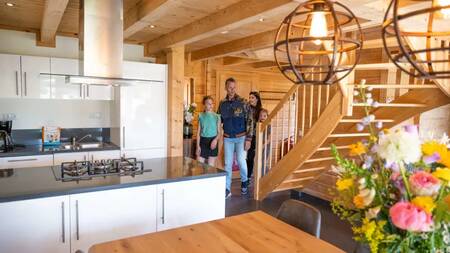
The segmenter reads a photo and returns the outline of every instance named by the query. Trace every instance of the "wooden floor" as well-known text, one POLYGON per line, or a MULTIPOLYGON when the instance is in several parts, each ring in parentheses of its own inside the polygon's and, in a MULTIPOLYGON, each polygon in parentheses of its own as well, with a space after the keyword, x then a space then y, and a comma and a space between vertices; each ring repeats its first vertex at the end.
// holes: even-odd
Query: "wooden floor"
POLYGON ((289 191, 273 193, 263 201, 260 203, 254 200, 252 194, 242 197, 240 193, 240 182, 233 180, 232 189, 232 197, 226 200, 226 216, 230 216, 253 211, 256 210, 262 210, 271 215, 275 216, 278 209, 281 206, 282 202, 292 197, 308 203, 319 209, 322 215, 321 238, 322 239, 338 247, 346 252, 352 252, 356 246, 356 244, 352 237, 351 229, 349 224, 340 220, 337 216, 332 213, 329 202, 304 194, 300 196, 296 194, 291 194, 289 191))

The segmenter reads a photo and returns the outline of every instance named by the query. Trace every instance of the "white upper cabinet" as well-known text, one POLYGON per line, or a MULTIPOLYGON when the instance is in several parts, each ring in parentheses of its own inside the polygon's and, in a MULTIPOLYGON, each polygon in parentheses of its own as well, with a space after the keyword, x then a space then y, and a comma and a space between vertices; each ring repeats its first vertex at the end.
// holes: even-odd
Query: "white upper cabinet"
POLYGON ((136 62, 124 61, 123 64, 123 78, 135 79, 139 79, 165 82, 167 74, 167 66, 163 64, 157 64, 140 62, 136 62))
POLYGON ((41 73, 50 73, 50 57, 22 56, 21 55, 22 84, 22 97, 27 98, 50 98, 51 92, 50 75, 41 75, 41 73))
POLYGON ((59 99, 83 99, 83 90, 81 84, 72 84, 66 83, 66 76, 57 76, 60 75, 79 75, 79 60, 75 59, 51 58, 51 72, 52 76, 51 78, 52 82, 51 84, 52 94, 52 98, 59 99))
POLYGON ((147 82, 124 87, 121 87, 120 101, 121 109, 120 113, 122 130, 122 148, 128 150, 155 148, 165 148, 167 135, 167 102, 166 87, 165 83, 157 82, 147 82))
POLYGON ((20 56, 16 55, 0 54, 0 97, 7 98, 13 98, 21 96, 21 83, 20 76, 21 78, 20 67, 20 56))

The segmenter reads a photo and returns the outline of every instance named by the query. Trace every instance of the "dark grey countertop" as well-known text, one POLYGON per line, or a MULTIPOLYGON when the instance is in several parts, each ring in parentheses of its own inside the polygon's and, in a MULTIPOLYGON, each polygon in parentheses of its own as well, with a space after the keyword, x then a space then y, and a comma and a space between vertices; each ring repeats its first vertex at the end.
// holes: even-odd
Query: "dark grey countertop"
POLYGON ((9 152, 0 152, 0 158, 5 157, 31 156, 36 155, 51 155, 55 153, 59 153, 82 152, 97 151, 116 150, 120 150, 120 147, 112 143, 103 142, 101 147, 97 148, 70 149, 66 149, 60 148, 64 145, 58 146, 53 146, 31 145, 27 145, 15 147, 15 149, 9 152))
POLYGON ((177 157, 170 158, 160 158, 144 160, 144 169, 153 171, 133 176, 114 176, 98 177, 87 180, 74 181, 64 182, 56 180, 52 167, 42 167, 13 169, 13 174, 9 177, 0 177, 0 202, 6 202, 29 199, 73 194, 114 189, 139 186, 191 180, 213 177, 225 176, 225 171, 198 162, 189 158, 177 157))

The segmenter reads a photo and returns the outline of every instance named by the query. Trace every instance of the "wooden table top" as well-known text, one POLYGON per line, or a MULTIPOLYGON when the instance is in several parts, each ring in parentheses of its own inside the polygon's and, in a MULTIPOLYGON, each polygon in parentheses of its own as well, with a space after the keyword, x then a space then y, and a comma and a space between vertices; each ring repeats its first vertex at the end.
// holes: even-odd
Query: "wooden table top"
POLYGON ((302 253, 343 253, 345 252, 332 245, 322 240, 316 238, 261 211, 257 211, 222 219, 178 228, 119 240, 98 244, 91 247, 88 253, 151 253, 149 252, 162 253, 188 252, 197 253, 220 253, 224 252, 231 253, 262 253, 266 252, 287 253, 293 252, 302 253))

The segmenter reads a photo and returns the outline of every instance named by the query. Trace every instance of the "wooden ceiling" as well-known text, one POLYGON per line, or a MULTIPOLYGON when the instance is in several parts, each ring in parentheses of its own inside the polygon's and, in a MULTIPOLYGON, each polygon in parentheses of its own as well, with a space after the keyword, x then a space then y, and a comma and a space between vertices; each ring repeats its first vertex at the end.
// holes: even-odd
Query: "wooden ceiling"
MULTIPOLYGON (((124 42, 144 45, 148 55, 153 55, 166 48, 177 45, 186 45, 186 52, 191 52, 193 58, 204 59, 231 55, 240 56, 245 55, 250 56, 264 55, 263 49, 269 47, 273 44, 273 30, 277 28, 285 16, 293 10, 303 0, 124 0, 124 42)), ((46 30, 46 36, 54 34, 77 37, 78 32, 80 0, 0 0, 0 28, 42 33, 46 30), (14 3, 13 7, 6 6, 7 2, 14 3), (44 15, 48 19, 43 21, 44 15)), ((370 27, 381 23, 384 9, 380 6, 386 5, 386 0, 341 0, 343 4, 350 6, 357 16, 370 27)), ((55 46, 51 41, 43 41, 42 46, 55 46)))

